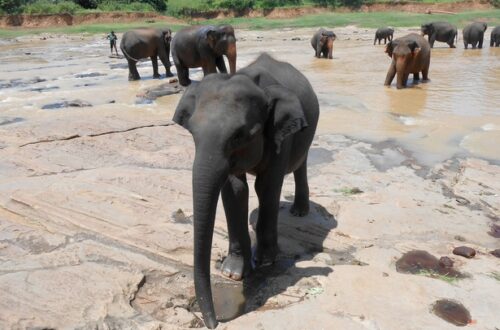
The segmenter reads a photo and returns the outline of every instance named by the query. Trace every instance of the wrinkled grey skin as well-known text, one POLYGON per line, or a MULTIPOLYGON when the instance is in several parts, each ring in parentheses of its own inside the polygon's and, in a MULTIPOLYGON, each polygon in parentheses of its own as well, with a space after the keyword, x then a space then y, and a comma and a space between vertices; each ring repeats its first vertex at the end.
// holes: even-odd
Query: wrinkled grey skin
POLYGON ((320 59, 321 57, 326 58, 332 59, 333 47, 333 42, 335 41, 336 37, 333 31, 329 31, 322 28, 320 28, 313 36, 311 39, 311 44, 315 52, 315 56, 320 59))
POLYGON ((172 57, 177 70, 179 81, 182 86, 186 86, 190 84, 189 73, 189 68, 202 67, 205 76, 210 73, 216 73, 218 68, 221 73, 228 73, 223 58, 224 54, 228 59, 231 74, 234 74, 236 70, 236 59, 237 55, 236 48, 236 40, 233 27, 229 25, 221 25, 217 26, 207 26, 189 27, 177 32, 172 41, 172 57))
POLYGON ((193 136, 196 150, 193 168, 194 250, 194 278, 196 295, 206 326, 211 329, 217 326, 210 287, 210 269, 211 247, 218 199, 221 192, 229 234, 229 252, 222 265, 222 274, 238 281, 252 270, 250 239, 248 229, 248 199, 249 195, 246 172, 256 176, 255 187, 259 202, 258 219, 256 228, 257 244, 254 259, 257 266, 273 262, 278 252, 278 241, 277 224, 280 195, 285 174, 293 172, 295 180, 295 199, 290 212, 297 216, 305 216, 309 210, 309 191, 307 179, 307 157, 309 148, 313 139, 319 115, 319 105, 316 95, 307 79, 290 64, 277 61, 263 53, 256 61, 232 75, 222 74, 208 75, 200 82, 189 87, 178 104, 173 120, 190 131, 193 136))
POLYGON ((386 53, 392 58, 392 62, 388 71, 385 82, 385 86, 389 86, 397 73, 397 88, 400 89, 406 86, 409 74, 414 74, 414 81, 419 81, 419 73, 422 72, 423 79, 424 81, 428 80, 428 72, 430 64, 430 58, 431 52, 429 43, 420 35, 413 33, 400 38, 398 38, 388 43, 386 47, 386 53))
POLYGON ((500 26, 497 26, 492 30, 490 38, 490 47, 499 47, 500 45, 500 26))
POLYGON ((449 23, 445 22, 433 22, 431 23, 423 24, 421 27, 421 31, 422 35, 428 35, 429 44, 431 48, 433 48, 434 42, 438 41, 447 43, 451 48, 457 48, 454 44, 456 38, 458 42, 458 37, 457 28, 449 23))
POLYGON ((169 28, 160 29, 140 28, 125 32, 121 40, 120 47, 128 62, 129 72, 129 80, 139 80, 140 76, 136 67, 136 63, 141 59, 149 57, 151 58, 153 69, 153 78, 159 78, 157 57, 159 57, 166 70, 166 77, 172 77, 173 75, 170 70, 171 64, 169 59, 170 49, 170 44, 172 32, 169 28))
POLYGON ((374 45, 376 44, 377 40, 379 45, 381 44, 381 40, 384 39, 384 44, 388 43, 387 42, 388 39, 389 41, 389 42, 393 40, 394 29, 391 27, 383 27, 376 30, 374 41, 374 45))
POLYGON ((484 34, 487 28, 487 24, 483 22, 476 22, 468 25, 463 29, 463 36, 464 48, 468 50, 468 44, 471 44, 473 49, 475 49, 477 45, 480 50, 483 45, 484 34))

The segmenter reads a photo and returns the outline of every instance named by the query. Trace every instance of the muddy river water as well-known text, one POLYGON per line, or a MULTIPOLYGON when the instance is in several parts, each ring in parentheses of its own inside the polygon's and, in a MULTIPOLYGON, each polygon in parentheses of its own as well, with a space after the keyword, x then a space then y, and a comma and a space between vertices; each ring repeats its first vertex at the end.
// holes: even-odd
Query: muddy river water
MULTIPOLYGON (((394 85, 389 88, 382 86, 390 60, 384 52, 384 46, 372 46, 372 30, 349 28, 336 29, 338 39, 334 42, 334 60, 316 59, 308 40, 314 29, 259 31, 238 30, 238 68, 251 62, 260 52, 267 51, 280 60, 289 61, 309 78, 320 100, 321 110, 319 133, 341 133, 361 140, 376 141, 394 140, 409 150, 424 164, 431 164, 458 155, 468 155, 500 162, 500 151, 497 144, 500 139, 500 48, 485 48, 481 50, 448 49, 446 44, 437 43, 432 52, 430 75, 431 82, 414 85, 409 79, 410 88, 398 91, 394 85)), ((66 109, 42 110, 42 107, 66 100, 80 99, 96 106, 159 112, 168 111, 170 116, 180 95, 164 97, 151 103, 138 101, 136 95, 144 88, 156 85, 162 81, 151 80, 152 70, 149 61, 138 65, 143 81, 128 83, 126 60, 108 57, 108 45, 101 36, 54 36, 53 38, 27 37, 12 41, 2 41, 0 48, 2 59, 0 66, 0 122, 5 130, 7 125, 22 125, 25 121, 71 110, 66 109)), ((201 70, 192 70, 190 75, 201 78, 201 70)), ((396 38, 409 31, 396 31, 396 38)))

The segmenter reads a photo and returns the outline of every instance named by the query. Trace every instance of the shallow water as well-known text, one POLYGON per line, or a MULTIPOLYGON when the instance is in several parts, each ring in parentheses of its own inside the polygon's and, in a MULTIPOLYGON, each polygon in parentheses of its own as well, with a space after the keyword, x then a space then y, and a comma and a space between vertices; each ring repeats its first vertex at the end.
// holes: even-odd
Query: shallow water
MULTIPOLYGON (((238 68, 251 62, 261 51, 267 51, 280 60, 286 60, 301 70, 310 80, 319 98, 322 111, 318 134, 340 133, 362 140, 377 142, 393 140, 411 152, 419 162, 429 165, 457 155, 470 155, 500 163, 500 150, 497 145, 500 138, 500 48, 486 48, 479 50, 450 49, 444 44, 437 44, 432 53, 429 83, 414 84, 409 80, 410 89, 397 90, 394 85, 388 88, 383 86, 390 60, 384 52, 384 46, 372 46, 372 30, 344 28, 335 30, 339 38, 335 41, 333 60, 315 59, 309 39, 315 29, 260 31, 237 31, 238 43, 238 68), (296 36, 301 40, 290 40, 296 36)), ((20 39, 16 42, 7 42, 0 45, 3 60, 0 64, 0 113, 4 129, 10 125, 29 125, 34 116, 51 116, 41 109, 45 105, 77 99, 91 103, 94 107, 166 112, 166 118, 172 115, 180 95, 165 96, 152 102, 143 102, 135 96, 142 90, 166 82, 151 79, 152 73, 150 61, 139 64, 139 71, 143 79, 137 82, 127 82, 128 70, 124 59, 110 58, 108 44, 102 37, 59 36, 42 40, 38 37, 20 39), (9 117, 18 119, 9 122, 9 117), (44 81, 36 82, 37 77, 44 81)), ((192 78, 200 79, 201 71, 192 69, 192 78)), ((403 35, 409 31, 396 31, 396 37, 403 35)), ((71 111, 68 107, 51 112, 71 111)), ((160 74, 165 72, 160 66, 160 74)))

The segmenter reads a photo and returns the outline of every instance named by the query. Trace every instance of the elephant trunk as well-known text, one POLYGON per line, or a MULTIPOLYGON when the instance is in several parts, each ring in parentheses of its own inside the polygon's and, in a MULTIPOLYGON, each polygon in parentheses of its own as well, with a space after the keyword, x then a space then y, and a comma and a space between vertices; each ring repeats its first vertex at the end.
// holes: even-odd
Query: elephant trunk
POLYGON ((212 294, 210 280, 210 265, 212 241, 217 204, 222 185, 223 185, 227 176, 229 166, 222 156, 218 157, 208 152, 197 152, 195 158, 193 169, 193 198, 194 220, 194 280, 196 297, 200 307, 205 324, 208 328, 212 329, 217 326, 217 322, 212 298, 212 294))
POLYGON ((230 69, 230 73, 233 74, 236 72, 236 61, 237 57, 236 42, 235 40, 231 40, 228 45, 227 52, 226 56, 227 56, 229 64, 230 69))
POLYGON ((400 89, 404 87, 405 87, 406 82, 404 81, 405 73, 407 65, 405 57, 398 57, 396 61, 397 82, 397 88, 400 89))
POLYGON ((334 39, 330 38, 329 39, 327 43, 328 49, 328 58, 331 59, 334 57, 332 55, 333 51, 333 45, 334 39))

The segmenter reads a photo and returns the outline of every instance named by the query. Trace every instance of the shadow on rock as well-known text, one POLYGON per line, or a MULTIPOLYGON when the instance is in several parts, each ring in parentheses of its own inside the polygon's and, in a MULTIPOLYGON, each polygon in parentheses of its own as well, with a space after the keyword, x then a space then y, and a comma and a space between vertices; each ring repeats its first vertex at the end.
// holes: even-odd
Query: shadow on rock
MULTIPOLYGON (((322 293, 324 289, 315 276, 326 276, 333 271, 331 267, 297 267, 295 263, 311 260, 322 261, 328 265, 350 264, 361 265, 353 256, 354 248, 344 251, 332 251, 323 247, 324 242, 331 230, 337 227, 337 220, 322 206, 312 202, 310 213, 304 217, 294 217, 289 212, 292 202, 283 202, 280 206, 278 225, 278 236, 280 251, 274 264, 260 267, 253 271, 251 275, 242 282, 237 282, 218 276, 212 277, 212 287, 217 318, 222 321, 228 321, 246 313, 257 310, 280 309, 308 298, 322 293)), ((250 214, 250 224, 255 228, 258 210, 256 209, 250 214)))

